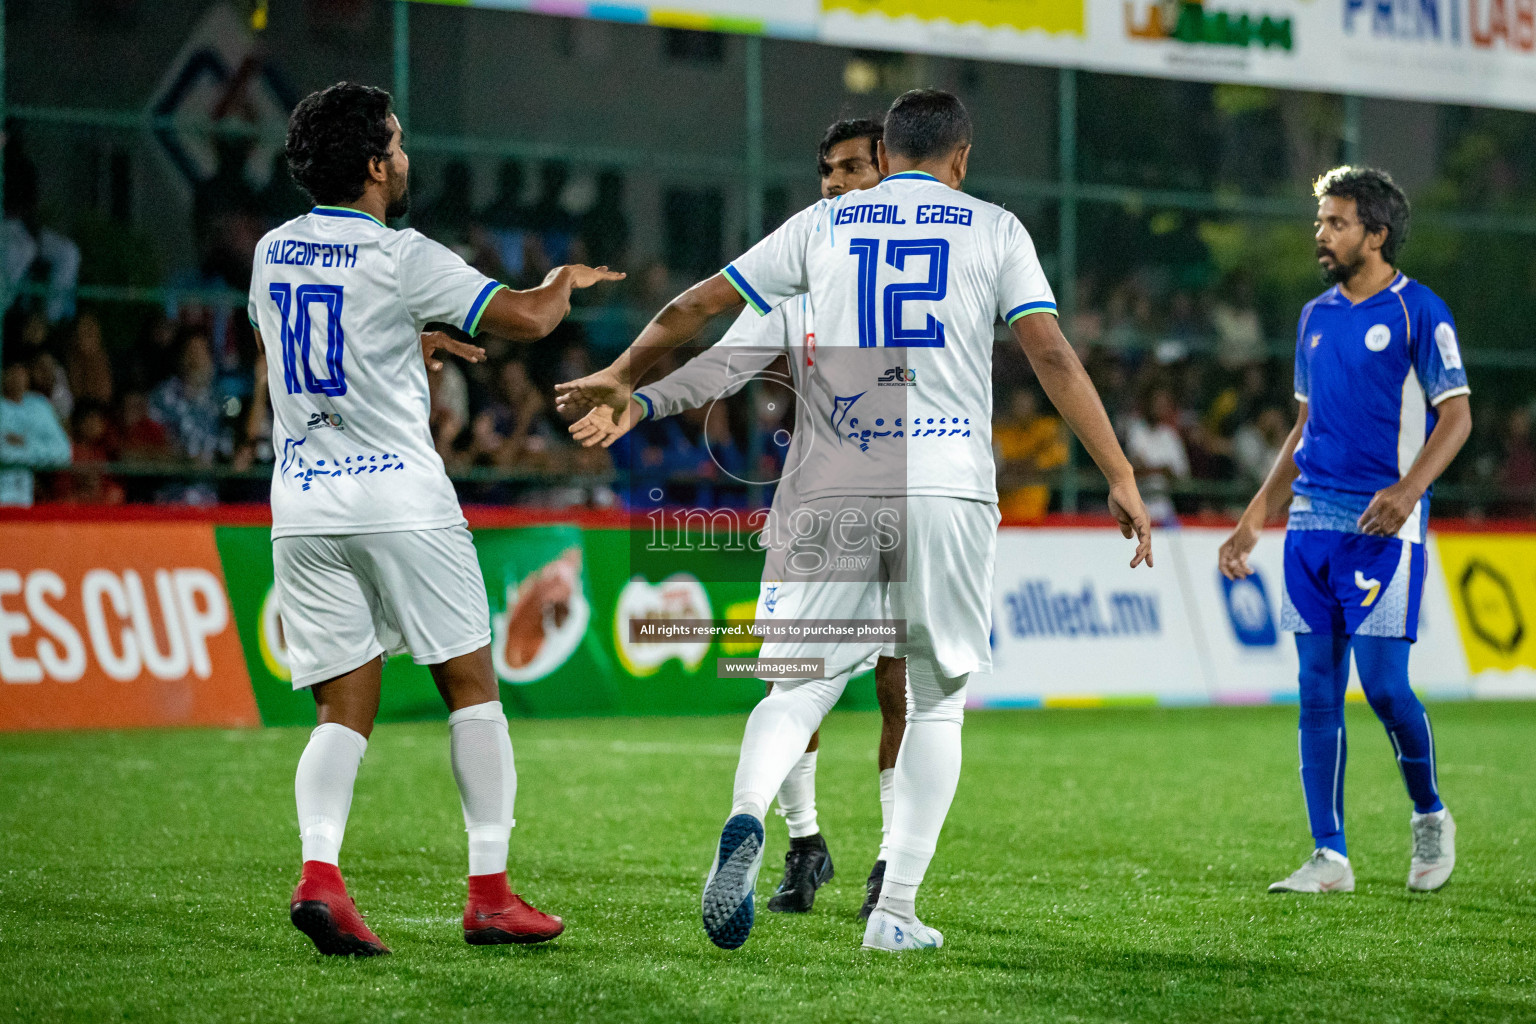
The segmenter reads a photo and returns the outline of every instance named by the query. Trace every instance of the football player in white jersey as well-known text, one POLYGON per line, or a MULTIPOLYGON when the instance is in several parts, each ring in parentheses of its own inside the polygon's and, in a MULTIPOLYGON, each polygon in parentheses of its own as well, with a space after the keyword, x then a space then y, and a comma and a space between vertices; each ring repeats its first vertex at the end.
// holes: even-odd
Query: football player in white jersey
MULTIPOLYGON (((943 936, 916 918, 915 901, 958 782, 966 677, 988 668, 997 513, 991 434, 993 324, 1001 317, 1009 325, 1049 396, 1109 481, 1109 507, 1125 536, 1138 538, 1130 565, 1151 564, 1151 530, 1135 480, 1093 386, 1057 325, 1053 299, 1028 234, 1013 214, 960 192, 970 155, 971 121, 960 100, 939 90, 914 90, 896 99, 885 119, 880 186, 819 202, 796 216, 722 271, 670 302, 612 367, 560 387, 568 407, 606 405, 616 418, 630 401, 631 382, 663 351, 689 340, 713 316, 747 304, 760 313, 808 292, 817 316, 816 371, 825 383, 804 396, 820 403, 801 473, 789 563, 805 566, 856 585, 806 588, 797 618, 875 620, 888 602, 893 617, 905 621, 908 695, 907 725, 895 768, 895 809, 885 886, 863 936, 866 948, 896 951, 938 947, 943 936), (900 349, 901 381, 889 366, 889 348, 900 349)), ((809 737, 840 694, 834 683, 849 655, 830 645, 764 644, 789 657, 825 652, 825 678, 782 681, 753 711, 746 728, 731 807, 701 901, 705 931, 717 945, 735 949, 750 933, 766 809, 809 737)))
POLYGON ((380 703, 382 657, 407 651, 429 670, 449 710, 452 763, 468 834, 469 876, 463 935, 470 944, 534 943, 558 936, 564 925, 512 893, 505 874, 516 784, 513 754, 491 659, 487 594, 465 519, 431 438, 424 327, 437 322, 529 342, 545 336, 567 315, 571 290, 624 276, 601 268, 557 267, 540 287, 517 293, 478 273, 448 249, 416 232, 391 230, 384 221, 406 213, 408 162, 387 92, 342 82, 305 98, 292 112, 285 149, 290 171, 317 206, 266 235, 257 246, 248 311, 267 362, 276 456, 271 497, 276 585, 295 687, 312 690, 319 721, 299 762, 295 786, 303 857, 302 876, 291 900, 290 917, 322 953, 372 955, 389 952, 356 911, 337 866, 355 780, 380 703))
MULTIPOLYGON (((659 381, 638 389, 617 424, 604 408, 594 409, 571 425, 571 434, 584 444, 608 446, 640 422, 706 406, 734 394, 782 358, 789 364, 787 384, 797 392, 814 385, 808 372, 814 361, 815 327, 808 294, 780 303, 766 317, 746 309, 717 344, 659 381)), ((777 793, 778 812, 786 818, 790 837, 783 879, 767 907, 776 912, 809 912, 817 889, 834 876, 832 858, 818 824, 815 802, 815 775, 820 736, 818 729, 777 793)), ((858 915, 865 920, 875 907, 883 881, 894 800, 894 766, 905 723, 905 661, 883 654, 881 644, 873 643, 866 658, 848 670, 855 675, 874 665, 877 698, 882 718, 877 760, 882 817, 880 849, 866 881, 866 896, 858 915)), ((870 118, 839 120, 827 128, 818 147, 818 170, 824 199, 875 186, 880 180, 876 147, 883 133, 883 122, 870 118)), ((768 544, 756 615, 759 622, 789 614, 795 605, 795 589, 815 582, 788 582, 784 564, 787 517, 798 504, 795 492, 798 474, 793 471, 804 453, 794 433, 783 459, 789 471, 777 482, 766 534, 780 542, 768 544)), ((809 415, 812 407, 801 404, 796 415, 809 415)))

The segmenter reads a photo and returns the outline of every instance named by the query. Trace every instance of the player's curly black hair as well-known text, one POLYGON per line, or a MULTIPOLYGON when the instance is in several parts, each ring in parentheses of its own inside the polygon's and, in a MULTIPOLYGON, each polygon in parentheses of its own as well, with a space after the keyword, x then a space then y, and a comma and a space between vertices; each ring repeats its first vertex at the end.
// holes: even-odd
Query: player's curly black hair
POLYGON ((843 142, 864 137, 869 143, 871 163, 877 160, 876 144, 884 135, 884 124, 877 118, 865 117, 839 120, 828 127, 819 144, 817 153, 818 173, 824 177, 831 173, 832 168, 827 161, 832 149, 843 142))
POLYGON ((1409 236, 1410 205, 1406 195, 1387 172, 1376 168, 1345 165, 1331 169, 1315 180, 1313 189, 1315 197, 1320 200, 1326 196, 1355 200, 1357 216, 1368 234, 1385 229, 1388 234, 1381 248, 1381 256, 1388 265, 1395 265, 1398 252, 1409 236))
POLYGON ((371 159, 388 159, 392 131, 388 123, 392 99, 387 91, 351 82, 341 82, 301 99, 290 117, 285 150, 291 175, 319 206, 355 202, 363 193, 371 159))

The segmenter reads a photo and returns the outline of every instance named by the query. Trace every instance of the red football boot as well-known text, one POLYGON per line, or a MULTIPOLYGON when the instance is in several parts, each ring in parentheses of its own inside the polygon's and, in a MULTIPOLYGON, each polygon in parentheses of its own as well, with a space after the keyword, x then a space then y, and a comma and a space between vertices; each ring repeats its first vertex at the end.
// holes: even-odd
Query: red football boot
POLYGON ((294 892, 290 907, 290 917, 293 924, 310 938, 322 954, 369 956, 385 954, 391 952, 366 925, 346 889, 343 878, 335 865, 313 860, 304 862, 301 880, 294 892))
POLYGON ((468 876, 469 894, 463 921, 465 941, 478 945, 538 943, 552 939, 563 933, 564 925, 560 917, 544 913, 510 891, 506 873, 468 876))

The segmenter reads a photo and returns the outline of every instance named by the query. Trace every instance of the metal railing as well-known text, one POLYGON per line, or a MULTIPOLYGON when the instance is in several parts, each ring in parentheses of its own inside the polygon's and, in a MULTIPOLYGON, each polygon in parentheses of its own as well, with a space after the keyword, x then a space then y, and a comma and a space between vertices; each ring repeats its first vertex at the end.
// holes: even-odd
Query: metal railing
MULTIPOLYGON (((971 188, 982 192, 1048 201, 1057 205, 1059 236, 1053 276, 1062 315, 1069 320, 1077 306, 1079 209, 1084 204, 1112 205, 1132 210, 1174 210, 1266 219, 1310 218, 1314 210, 1308 197, 1277 197, 1232 191, 1147 188, 1081 180, 1077 157, 1079 127, 1078 72, 1066 67, 1057 72, 1057 178, 979 174, 968 180, 971 188)), ((488 136, 453 136, 412 132, 411 146, 419 152, 461 156, 497 156, 538 160, 558 159, 585 166, 647 169, 727 178, 741 188, 746 234, 754 240, 763 233, 763 193, 766 183, 803 178, 808 172, 808 161, 769 161, 765 147, 763 39, 749 34, 744 41, 744 145, 738 155, 681 154, 659 146, 654 149, 566 145, 488 136)), ((5 93, 5 0, 0 0, 0 123, 11 118, 38 124, 145 133, 176 131, 207 136, 252 137, 278 142, 279 132, 248 124, 188 115, 162 116, 146 110, 92 109, 36 105, 8 105, 5 93)), ((76 298, 89 302, 173 304, 191 300, 232 308, 245 305, 246 295, 227 289, 127 286, 101 283, 79 286, 76 298)), ((1482 212, 1419 208, 1415 221, 1459 230, 1522 236, 1536 235, 1536 215, 1524 211, 1482 212)), ((411 125, 411 2, 393 0, 392 54, 394 106, 402 124, 411 125)), ((1464 353, 1468 365, 1486 369, 1536 369, 1536 352, 1474 349, 1464 353)), ((578 306, 571 314, 576 323, 620 323, 638 328, 649 316, 643 310, 611 306, 578 306)), ((1341 105, 1340 138, 1346 160, 1359 158, 1360 104, 1357 97, 1344 96, 1341 105)), ((1091 488, 1094 475, 1077 472, 1078 448, 1070 444, 1070 463, 1060 478, 1064 506, 1075 509, 1081 488, 1091 488)), ((1287 339, 1268 344, 1271 358, 1288 358, 1293 347, 1287 339)), ((1203 342, 1193 350, 1206 351, 1213 346, 1203 342)))
MULTIPOLYGON (((68 466, 32 470, 44 480, 60 477, 110 478, 120 483, 129 481, 217 485, 227 483, 262 484, 271 482, 274 467, 269 463, 258 463, 245 467, 164 459, 74 463, 68 466)), ((634 476, 621 467, 605 473, 567 473, 539 470, 477 466, 449 470, 448 477, 457 487, 482 492, 497 488, 530 492, 607 490, 621 494, 634 482, 634 476)), ((1450 508, 1457 514, 1503 508, 1522 508, 1527 516, 1536 516, 1536 488, 1510 488, 1494 483, 1441 483, 1435 485, 1434 496, 1437 509, 1450 508)), ((1180 504, 1222 511, 1238 511, 1257 493, 1258 482, 1246 480, 1182 479, 1169 481, 1162 490, 1180 504)), ((1087 511, 1098 511, 1097 502, 1108 495, 1108 484, 1098 472, 1068 467, 1040 473, 1035 482, 1049 487, 1056 496, 1075 490, 1080 499, 1094 499, 1087 511)), ((720 480, 702 481, 692 476, 677 476, 661 480, 645 476, 646 488, 659 483, 684 487, 709 486, 715 493, 750 497, 754 485, 720 480)), ((0 462, 0 471, 29 468, 0 462)))

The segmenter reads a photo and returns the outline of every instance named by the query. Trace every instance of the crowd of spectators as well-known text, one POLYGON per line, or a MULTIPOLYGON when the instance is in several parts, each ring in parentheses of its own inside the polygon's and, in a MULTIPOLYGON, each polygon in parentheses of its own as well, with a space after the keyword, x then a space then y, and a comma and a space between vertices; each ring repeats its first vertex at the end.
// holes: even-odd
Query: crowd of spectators
MULTIPOLYGON (((668 501, 728 506, 762 498, 779 472, 794 399, 769 387, 750 389, 707 410, 640 427, 608 452, 572 444, 551 400, 553 383, 583 375, 633 337, 634 328, 683 284, 661 261, 635 266, 620 172, 574 175, 559 161, 528 168, 510 159, 498 169, 491 201, 478 204, 471 166, 447 161, 413 212, 413 223, 489 275, 517 287, 531 286, 561 262, 607 264, 631 271, 624 285, 581 294, 588 305, 544 342, 530 346, 482 336, 489 359, 473 365, 451 360, 430 378, 433 443, 467 500, 561 505, 625 503, 663 489, 668 501)), ((0 402, 0 503, 154 501, 198 504, 265 498, 272 453, 264 368, 243 310, 236 303, 174 301, 153 309, 104 304, 75 308, 72 277, 80 258, 65 235, 41 223, 24 189, 31 171, 17 147, 7 146, 5 175, 24 184, 13 208, 8 187, 6 232, 34 240, 21 277, 42 285, 16 293, 4 319, 4 398, 0 402)), ((1239 273, 1203 291, 1162 286, 1154 274, 1132 274, 1111 282, 1079 281, 1077 313, 1065 327, 1106 404, 1155 518, 1234 511, 1263 479, 1294 420, 1289 354, 1281 343, 1287 325, 1263 323, 1250 277, 1239 273)), ((1011 520, 1035 520, 1061 505, 1063 471, 1086 466, 1017 353, 1000 343, 994 420, 1002 511, 1011 520)), ((279 167, 268 184, 256 189, 232 168, 245 167, 250 152, 231 142, 220 168, 196 195, 197 270, 172 283, 244 293, 256 240, 268 229, 306 207, 279 167)), ((1480 414, 1481 434, 1453 471, 1456 479, 1486 484, 1488 513, 1524 515, 1536 510, 1536 447, 1532 440, 1532 406, 1480 414)))

